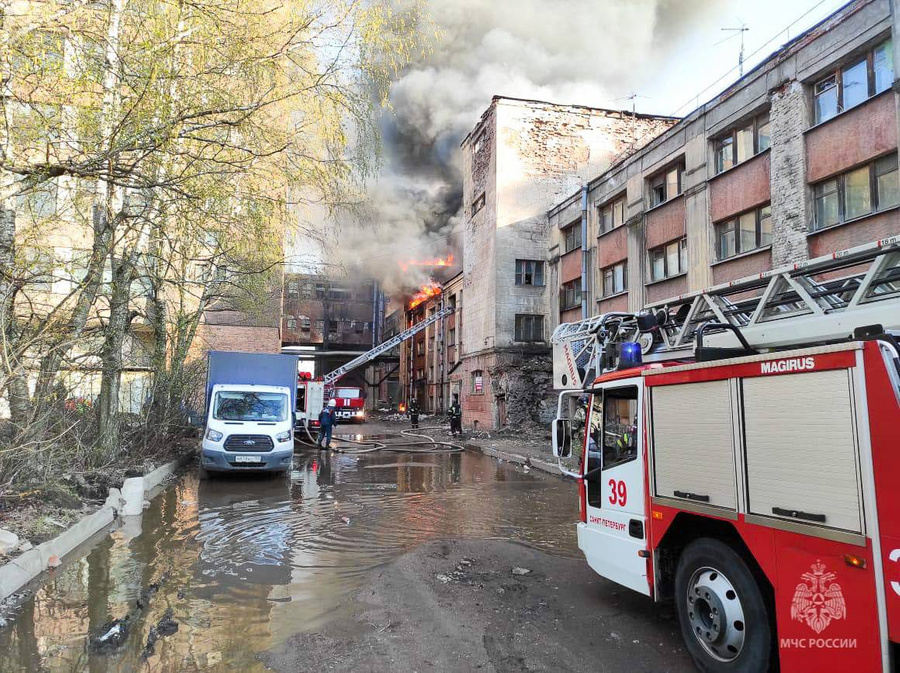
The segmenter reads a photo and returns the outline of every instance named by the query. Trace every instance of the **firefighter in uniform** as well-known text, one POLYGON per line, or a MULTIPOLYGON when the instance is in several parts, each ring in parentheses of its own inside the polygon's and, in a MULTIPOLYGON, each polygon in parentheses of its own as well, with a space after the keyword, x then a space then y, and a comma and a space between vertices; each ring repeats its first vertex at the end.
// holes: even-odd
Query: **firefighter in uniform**
POLYGON ((451 435, 461 435, 462 433, 461 417, 462 413, 458 394, 453 394, 453 401, 449 409, 450 427, 450 431, 451 435))
POLYGON ((410 417, 412 429, 418 429, 419 425, 419 414, 420 412, 417 400, 414 396, 410 401, 408 411, 410 417))

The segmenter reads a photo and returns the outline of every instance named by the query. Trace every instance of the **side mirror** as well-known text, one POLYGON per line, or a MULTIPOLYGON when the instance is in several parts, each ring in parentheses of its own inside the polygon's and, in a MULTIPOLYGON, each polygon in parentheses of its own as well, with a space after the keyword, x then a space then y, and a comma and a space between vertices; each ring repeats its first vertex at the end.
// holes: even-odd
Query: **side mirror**
POLYGON ((553 455, 558 458, 568 458, 571 454, 571 448, 572 441, 570 420, 557 418, 553 422, 553 455))

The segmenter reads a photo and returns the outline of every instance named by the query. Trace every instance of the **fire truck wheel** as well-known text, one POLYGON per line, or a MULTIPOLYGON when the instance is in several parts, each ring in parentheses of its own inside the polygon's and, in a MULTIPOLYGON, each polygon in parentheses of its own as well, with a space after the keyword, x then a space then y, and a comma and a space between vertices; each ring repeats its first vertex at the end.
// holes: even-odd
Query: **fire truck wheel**
POLYGON ((712 538, 701 538, 688 545, 680 556, 675 579, 675 596, 683 638, 689 652, 700 670, 709 673, 747 673, 769 670, 773 641, 766 604, 755 577, 739 554, 726 544, 712 538))

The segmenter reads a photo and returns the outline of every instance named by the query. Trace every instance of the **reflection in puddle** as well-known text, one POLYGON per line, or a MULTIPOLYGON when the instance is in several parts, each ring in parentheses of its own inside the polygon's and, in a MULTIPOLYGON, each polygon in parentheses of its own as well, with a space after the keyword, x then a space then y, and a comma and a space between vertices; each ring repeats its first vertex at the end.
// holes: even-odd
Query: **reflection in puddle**
POLYGON ((192 473, 156 498, 142 518, 116 530, 84 556, 69 563, 24 605, 13 623, 0 631, 0 671, 33 670, 129 671, 144 668, 151 670, 263 670, 256 656, 297 632, 319 629, 327 621, 355 610, 345 598, 365 581, 368 572, 421 543, 439 538, 474 537, 516 540, 559 555, 577 556, 573 522, 578 514, 572 484, 539 474, 525 474, 474 453, 406 455, 372 453, 355 456, 298 453, 290 480, 234 478, 199 482, 192 473), (129 618, 126 643, 112 654, 90 654, 86 638, 110 620, 129 618), (177 632, 156 642, 155 654, 144 662, 141 657, 150 630, 169 608, 180 627, 177 632), (159 588, 142 611, 134 606, 142 591, 158 581, 159 588))

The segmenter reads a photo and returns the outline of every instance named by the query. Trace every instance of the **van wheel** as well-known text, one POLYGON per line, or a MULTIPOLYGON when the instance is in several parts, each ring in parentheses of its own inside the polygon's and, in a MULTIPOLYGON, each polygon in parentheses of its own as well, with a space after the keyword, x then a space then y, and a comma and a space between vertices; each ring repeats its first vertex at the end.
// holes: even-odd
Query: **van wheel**
POLYGON ((773 657, 773 633, 765 600, 755 577, 740 555, 727 545, 712 538, 701 538, 687 546, 680 557, 675 578, 675 596, 682 635, 688 650, 699 670, 709 673, 752 673, 769 670, 773 657))

